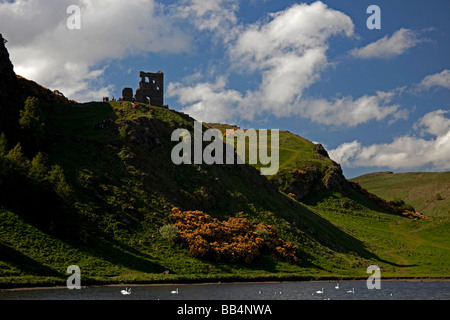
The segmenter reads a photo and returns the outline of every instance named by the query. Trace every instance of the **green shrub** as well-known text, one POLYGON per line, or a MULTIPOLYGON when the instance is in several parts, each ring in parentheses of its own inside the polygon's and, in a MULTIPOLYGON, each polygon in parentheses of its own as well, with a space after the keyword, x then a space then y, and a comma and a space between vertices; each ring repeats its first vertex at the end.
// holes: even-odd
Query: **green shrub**
POLYGON ((87 169, 83 169, 78 172, 77 181, 80 185, 86 188, 92 188, 94 184, 94 173, 91 171, 87 169))
POLYGON ((397 198, 389 202, 391 203, 391 204, 399 207, 403 207, 405 204, 404 200, 397 198))
POLYGON ((255 230, 258 235, 265 241, 268 241, 270 238, 270 232, 266 229, 262 228, 258 228, 255 230))
POLYGON ((118 128, 118 132, 119 136, 120 139, 125 140, 127 139, 127 135, 128 135, 127 131, 125 127, 122 126, 118 128))
POLYGON ((23 143, 26 151, 30 153, 34 153, 38 151, 44 139, 44 125, 38 99, 34 97, 33 98, 29 97, 25 102, 24 109, 20 111, 19 128, 20 128, 21 140, 23 143))
POLYGON ((402 208, 406 210, 407 211, 416 212, 414 207, 413 206, 409 204, 405 204, 402 208))
POLYGON ((6 155, 8 151, 7 146, 7 141, 6 137, 4 133, 3 132, 0 136, 0 157, 6 155))
POLYGON ((405 203, 405 201, 401 199, 397 198, 389 202, 391 204, 397 207, 399 207, 403 209, 404 210, 408 211, 415 212, 415 208, 412 205, 405 203))
POLYGON ((45 164, 46 160, 44 155, 40 152, 32 159, 29 173, 29 177, 34 180, 39 182, 44 180, 47 178, 48 170, 45 164))
POLYGON ((69 197, 70 193, 71 190, 69 185, 66 181, 63 169, 58 165, 54 165, 51 169, 48 176, 49 181, 54 185, 55 189, 55 190, 61 197, 65 198, 69 197))
POLYGON ((178 228, 172 224, 169 223, 162 226, 159 230, 160 234, 171 243, 174 242, 177 237, 178 233, 178 228))
POLYGON ((24 155, 22 151, 22 147, 20 143, 19 143, 12 149, 11 149, 5 157, 10 163, 11 165, 23 173, 27 173, 30 164, 29 161, 24 155))

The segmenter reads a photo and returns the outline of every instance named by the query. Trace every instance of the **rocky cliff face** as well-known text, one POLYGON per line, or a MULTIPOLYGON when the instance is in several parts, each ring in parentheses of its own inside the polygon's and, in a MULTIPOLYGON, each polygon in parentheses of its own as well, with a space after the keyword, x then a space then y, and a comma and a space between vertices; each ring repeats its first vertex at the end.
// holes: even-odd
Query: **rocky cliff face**
POLYGON ((0 132, 9 132, 13 127, 13 121, 17 118, 18 108, 17 109, 19 88, 18 87, 17 77, 14 71, 13 66, 10 60, 8 52, 5 45, 6 41, 0 33, 0 132))
POLYGON ((306 171, 300 170, 292 170, 289 177, 284 177, 285 180, 284 187, 281 187, 281 190, 286 193, 295 195, 295 198, 299 201, 309 194, 316 192, 325 191, 325 190, 332 191, 344 192, 346 187, 349 185, 342 173, 342 170, 339 164, 337 164, 327 168, 327 169, 324 175, 320 170, 310 170, 306 171))
POLYGON ((323 162, 315 167, 310 165, 303 168, 301 166, 300 168, 287 171, 282 171, 271 181, 284 193, 292 195, 296 200, 300 201, 306 196, 316 192, 325 191, 330 191, 345 192, 349 186, 348 182, 344 176, 341 166, 337 163, 331 160, 326 150, 319 144, 315 144, 313 148, 315 152, 315 157, 319 159, 326 159, 329 161, 323 162), (329 163, 325 168, 323 163, 329 163))

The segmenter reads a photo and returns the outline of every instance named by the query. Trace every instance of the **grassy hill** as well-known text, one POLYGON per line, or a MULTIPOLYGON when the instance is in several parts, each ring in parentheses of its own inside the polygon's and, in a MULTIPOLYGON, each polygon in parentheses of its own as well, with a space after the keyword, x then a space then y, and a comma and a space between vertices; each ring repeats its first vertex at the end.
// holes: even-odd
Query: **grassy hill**
POLYGON ((409 221, 405 225, 404 220, 397 224, 389 225, 390 229, 401 238, 405 242, 411 251, 400 258, 407 260, 412 256, 423 254, 423 258, 417 263, 423 266, 427 266, 435 263, 437 269, 440 263, 441 267, 448 266, 448 261, 450 246, 450 203, 448 200, 450 197, 450 172, 428 173, 401 173, 395 174, 388 172, 382 172, 364 175, 351 180, 358 182, 362 187, 379 196, 389 200, 400 199, 409 204, 415 207, 416 211, 421 212, 432 219, 428 222, 416 224, 417 223, 409 221), (415 251, 418 253, 411 253, 415 251))
MULTIPOLYGON (((321 147, 304 138, 286 131, 280 131, 279 134, 280 141, 279 142, 279 157, 280 163, 279 167, 280 171, 285 170, 291 170, 300 167, 306 169, 324 168, 325 169, 332 165, 333 161, 326 156, 325 157, 318 152, 321 147)), ((208 126, 218 129, 224 134, 227 129, 232 129, 237 130, 241 128, 225 124, 209 123, 208 126)), ((252 145, 248 142, 246 152, 248 156, 248 148, 251 146, 259 149, 259 145, 252 145)), ((261 164, 259 163, 253 166, 258 169, 261 168, 261 164)), ((270 142, 270 130, 267 137, 270 142)), ((269 153, 271 149, 271 146, 269 146, 269 153)))
MULTIPOLYGON (((289 132, 280 132, 280 172, 267 180, 255 167, 247 165, 173 165, 170 152, 176 143, 170 140, 174 129, 184 128, 192 132, 194 119, 177 111, 138 104, 137 111, 127 102, 94 102, 81 104, 57 101, 40 101, 38 107, 28 100, 29 108, 17 121, 18 136, 3 136, 0 140, 0 287, 58 284, 65 285, 67 267, 74 264, 81 268, 82 284, 190 281, 337 278, 367 278, 366 267, 372 264, 379 264, 385 277, 449 277, 449 249, 446 225, 435 221, 413 220, 388 212, 359 192, 347 185, 338 165, 329 159, 323 148, 289 132), (174 206, 183 211, 200 210, 223 222, 233 218, 245 218, 252 224, 266 224, 274 227, 279 238, 297 247, 300 264, 286 262, 267 250, 251 263, 232 263, 193 256, 189 250, 165 238, 159 228, 169 223, 174 206)), ((204 130, 213 125, 223 129, 229 126, 205 124, 204 130)))
MULTIPOLYGON (((320 145, 316 145, 303 138, 288 132, 280 132, 280 172, 276 175, 269 177, 285 194, 298 190, 297 182, 302 186, 308 185, 308 190, 298 199, 302 204, 362 243, 373 254, 378 258, 378 265, 382 267, 384 276, 401 277, 421 276, 426 277, 449 276, 450 235, 448 205, 445 199, 448 193, 448 173, 436 173, 412 175, 409 180, 398 181, 396 192, 409 190, 411 197, 403 197, 407 204, 413 204, 418 212, 422 212, 430 220, 416 219, 405 219, 398 215, 386 210, 387 202, 382 199, 395 200, 400 193, 389 193, 390 183, 385 180, 376 181, 373 177, 382 178, 382 176, 373 174, 353 179, 352 183, 358 182, 369 190, 363 193, 342 177, 339 165, 330 160, 320 145), (424 203, 430 208, 434 205, 435 211, 425 210, 414 199, 425 197, 424 203), (286 150, 292 153, 298 151, 302 156, 298 159, 281 155, 286 150), (371 182, 380 189, 366 187, 371 182), (440 193, 438 198, 435 193, 440 193), (377 196, 372 196, 370 192, 377 196)), ((291 194, 295 199, 299 195, 291 194)), ((358 265, 355 261, 349 262, 358 265)))
POLYGON ((429 217, 440 218, 450 217, 450 172, 430 172, 400 173, 394 174, 390 172, 382 172, 364 175, 350 180, 359 183, 362 187, 379 196, 388 200, 401 199, 415 207, 417 211, 422 212, 429 217))
MULTIPOLYGON (((35 145, 22 142, 24 146, 21 150, 11 138, 3 152, 0 186, 0 249, 1 253, 0 282, 3 286, 11 286, 65 283, 67 266, 75 264, 81 268, 84 284, 116 282, 247 279, 328 275, 334 275, 334 266, 339 266, 344 255, 351 254, 352 259, 364 261, 375 258, 361 243, 304 206, 281 194, 254 168, 246 165, 230 166, 173 165, 170 155, 174 143, 169 139, 174 128, 192 129, 193 119, 176 111, 139 105, 136 112, 128 102, 92 103, 85 104, 41 103, 40 108, 45 126, 45 141, 41 142, 42 161, 38 161, 35 145), (246 218, 253 223, 265 223, 275 226, 280 237, 299 247, 300 266, 281 261, 268 254, 263 255, 251 265, 223 263, 195 258, 189 255, 187 250, 166 240, 159 232, 160 227, 168 223, 173 206, 186 210, 201 210, 222 220, 232 217, 246 218), (94 129, 94 123, 112 119, 104 129, 94 129)), ((354 274, 360 271, 348 269, 344 273, 354 274)))

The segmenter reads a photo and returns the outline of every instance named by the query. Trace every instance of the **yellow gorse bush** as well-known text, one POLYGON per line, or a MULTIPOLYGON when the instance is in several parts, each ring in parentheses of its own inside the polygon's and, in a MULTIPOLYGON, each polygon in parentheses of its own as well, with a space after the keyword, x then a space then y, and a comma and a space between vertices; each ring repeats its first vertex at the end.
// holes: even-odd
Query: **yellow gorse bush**
POLYGON ((281 239, 277 235, 274 227, 263 223, 257 224, 253 224, 244 218, 236 218, 232 217, 225 221, 220 221, 208 215, 201 211, 182 211, 178 208, 173 208, 170 219, 173 224, 178 230, 177 242, 183 247, 188 249, 190 255, 200 258, 216 261, 234 263, 241 262, 249 264, 256 260, 262 253, 268 253, 283 260, 293 263, 300 263, 300 259, 297 256, 297 247, 292 244, 281 239), (265 229, 264 238, 257 232, 265 229))

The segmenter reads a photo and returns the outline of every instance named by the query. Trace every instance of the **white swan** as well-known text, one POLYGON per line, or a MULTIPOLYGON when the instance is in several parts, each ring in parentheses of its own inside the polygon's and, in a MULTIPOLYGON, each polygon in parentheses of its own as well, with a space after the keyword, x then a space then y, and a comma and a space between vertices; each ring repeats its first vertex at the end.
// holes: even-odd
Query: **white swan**
POLYGON ((354 288, 353 286, 352 290, 348 290, 347 293, 354 293, 354 288))
POLYGON ((172 291, 171 290, 171 294, 178 294, 179 292, 178 291, 178 287, 176 290, 172 291))
POLYGON ((130 289, 126 288, 125 290, 121 290, 121 293, 124 295, 130 295, 131 293, 131 287, 130 289))
POLYGON ((335 287, 335 289, 339 289, 339 283, 337 283, 335 287))
POLYGON ((318 294, 320 294, 324 293, 324 288, 321 289, 323 290, 319 290, 315 292, 318 294))

